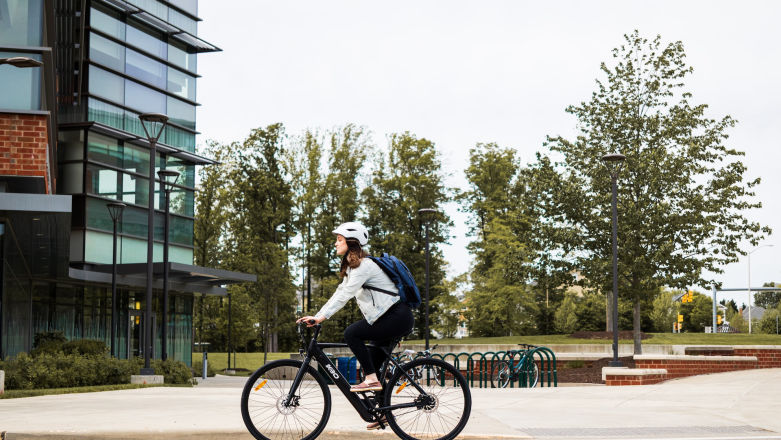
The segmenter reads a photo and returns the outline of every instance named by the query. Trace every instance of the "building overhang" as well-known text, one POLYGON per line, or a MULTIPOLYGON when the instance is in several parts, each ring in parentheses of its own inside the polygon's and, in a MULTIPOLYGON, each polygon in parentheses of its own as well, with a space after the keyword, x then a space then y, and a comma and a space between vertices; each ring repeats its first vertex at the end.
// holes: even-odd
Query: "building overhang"
MULTIPOLYGON (((227 295, 226 285, 257 281, 256 275, 219 269, 169 262, 168 266, 169 276, 169 289, 173 291, 223 296, 227 295)), ((117 264, 117 285, 125 287, 135 287, 144 288, 146 284, 147 263, 130 263, 128 264, 117 264)), ((70 267, 69 274, 71 278, 89 282, 111 284, 112 274, 112 264, 96 264, 94 265, 86 265, 82 268, 70 267)), ((163 282, 164 262, 153 263, 153 289, 163 289, 163 282)))
POLYGON ((156 17, 150 13, 126 1, 120 0, 101 0, 102 3, 111 7, 126 16, 131 16, 163 33, 168 35, 188 46, 193 53, 217 52, 222 50, 211 44, 184 30, 156 17))
MULTIPOLYGON (((129 142, 149 148, 149 143, 147 139, 97 122, 79 122, 77 123, 68 123, 60 124, 59 128, 63 130, 72 129, 88 129, 95 132, 103 134, 125 141, 129 142)), ((213 165, 218 163, 213 160, 188 151, 159 142, 156 145, 156 151, 182 160, 182 161, 196 165, 213 165)))

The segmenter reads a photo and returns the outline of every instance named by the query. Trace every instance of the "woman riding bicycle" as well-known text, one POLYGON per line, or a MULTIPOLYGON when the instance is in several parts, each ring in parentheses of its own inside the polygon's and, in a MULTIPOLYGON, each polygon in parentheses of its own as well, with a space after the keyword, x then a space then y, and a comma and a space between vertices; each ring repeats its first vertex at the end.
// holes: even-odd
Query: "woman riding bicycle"
POLYGON ((409 306, 400 301, 400 296, 393 296, 362 288, 366 285, 389 291, 396 291, 396 286, 377 264, 368 257, 368 253, 361 247, 368 243, 368 230, 362 225, 355 222, 349 222, 341 225, 332 232, 336 235, 336 254, 342 256, 340 275, 343 279, 332 296, 314 316, 305 316, 298 319, 297 323, 305 322, 309 327, 318 324, 329 318, 344 306, 353 296, 365 318, 350 325, 344 332, 345 341, 352 351, 364 371, 365 379, 362 383, 351 387, 351 392, 379 391, 383 389, 375 371, 384 359, 384 354, 378 349, 369 350, 364 341, 372 341, 379 346, 389 345, 393 339, 408 334, 413 327, 414 317, 409 306))

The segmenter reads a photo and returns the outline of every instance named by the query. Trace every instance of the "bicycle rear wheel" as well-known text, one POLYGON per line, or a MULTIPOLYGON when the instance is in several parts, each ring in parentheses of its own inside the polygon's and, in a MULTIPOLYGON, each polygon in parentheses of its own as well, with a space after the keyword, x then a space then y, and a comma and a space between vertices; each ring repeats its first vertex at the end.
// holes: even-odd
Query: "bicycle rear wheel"
POLYGON ((471 393, 467 383, 462 374, 453 366, 441 360, 432 358, 420 358, 400 366, 411 376, 421 378, 417 381, 428 397, 419 392, 406 378, 400 370, 396 371, 388 384, 384 394, 384 406, 416 403, 415 407, 397 409, 386 412, 386 418, 393 431, 401 438, 406 440, 427 439, 447 440, 455 438, 465 427, 471 412, 471 393))
POLYGON ((519 381, 522 381, 525 374, 526 383, 525 385, 529 388, 533 388, 537 386, 539 382, 540 376, 540 372, 537 363, 532 360, 534 359, 529 359, 524 366, 524 371, 520 375, 519 381))
POLYGON ((241 397, 241 412, 245 425, 250 433, 258 440, 314 439, 322 432, 329 418, 331 407, 331 396, 324 379, 311 366, 307 366, 299 386, 294 394, 292 404, 286 405, 284 401, 297 373, 303 365, 302 361, 289 359, 270 362, 253 373, 245 384, 241 397))
POLYGON ((506 361, 493 361, 493 365, 491 370, 490 381, 492 388, 506 388, 510 382, 511 370, 510 364, 506 361))

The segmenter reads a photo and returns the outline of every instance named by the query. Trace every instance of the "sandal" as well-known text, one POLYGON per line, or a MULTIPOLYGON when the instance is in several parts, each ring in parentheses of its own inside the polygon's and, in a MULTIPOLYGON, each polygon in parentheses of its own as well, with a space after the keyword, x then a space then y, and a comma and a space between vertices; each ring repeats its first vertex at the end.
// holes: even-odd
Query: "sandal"
POLYGON ((382 416, 379 421, 371 423, 365 428, 368 430, 374 430, 382 428, 383 430, 387 425, 387 421, 385 416, 382 416))
POLYGON ((365 382, 355 385, 351 386, 350 391, 355 392, 380 391, 382 390, 382 384, 378 381, 369 383, 365 382))

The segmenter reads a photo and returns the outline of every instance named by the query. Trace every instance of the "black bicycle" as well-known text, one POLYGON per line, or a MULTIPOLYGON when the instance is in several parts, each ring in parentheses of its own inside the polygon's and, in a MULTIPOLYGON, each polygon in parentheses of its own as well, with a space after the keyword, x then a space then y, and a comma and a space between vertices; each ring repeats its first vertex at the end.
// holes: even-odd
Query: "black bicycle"
POLYGON ((242 417, 249 432, 257 439, 315 439, 324 430, 329 418, 332 404, 330 391, 325 379, 311 364, 313 360, 319 363, 365 422, 377 422, 383 430, 388 425, 401 439, 453 439, 464 429, 471 411, 471 394, 465 378, 455 367, 439 359, 426 357, 400 364, 389 355, 400 339, 381 349, 387 355, 377 374, 383 384, 383 391, 352 393, 348 382, 321 349, 348 346, 342 343, 321 343, 317 341, 321 326, 315 324, 310 342, 306 342, 303 325, 299 323, 298 332, 301 337, 303 361, 294 359, 273 361, 265 365, 252 374, 244 387, 241 398, 242 417), (394 374, 386 381, 383 373, 390 363, 396 367, 394 374), (420 379, 416 379, 415 371, 422 371, 420 379))

